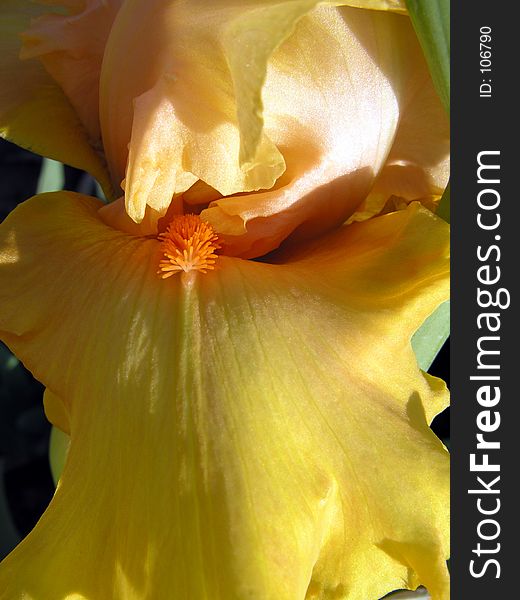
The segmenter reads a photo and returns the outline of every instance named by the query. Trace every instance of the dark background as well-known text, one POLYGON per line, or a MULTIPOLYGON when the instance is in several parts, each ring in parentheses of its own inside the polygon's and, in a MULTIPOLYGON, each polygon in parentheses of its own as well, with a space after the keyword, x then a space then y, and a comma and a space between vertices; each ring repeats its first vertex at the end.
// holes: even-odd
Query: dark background
MULTIPOLYGON (((48 461, 48 446, 50 426, 45 417, 42 404, 43 386, 0 344, 0 560, 16 542, 31 530, 51 499, 54 489, 48 461)), ((41 158, 10 143, 0 139, 0 220, 4 219, 16 205, 35 194, 41 167, 41 158)), ((96 187, 92 177, 81 171, 66 166, 64 188, 95 196, 96 187)), ((449 384, 449 345, 447 342, 430 369, 430 373, 442 378, 449 384)), ((449 411, 445 411, 434 420, 433 429, 444 442, 449 445, 449 411)))
MULTIPOLYGON (((42 403, 43 387, 12 355, 0 341, 0 560, 17 540, 23 538, 34 526, 49 502, 54 490, 48 459, 48 446, 50 426, 45 417, 42 403)), ((0 138, 0 222, 21 202, 35 194, 43 159, 0 138)), ((65 188, 95 196, 96 186, 91 177, 82 171, 65 167, 65 188)))

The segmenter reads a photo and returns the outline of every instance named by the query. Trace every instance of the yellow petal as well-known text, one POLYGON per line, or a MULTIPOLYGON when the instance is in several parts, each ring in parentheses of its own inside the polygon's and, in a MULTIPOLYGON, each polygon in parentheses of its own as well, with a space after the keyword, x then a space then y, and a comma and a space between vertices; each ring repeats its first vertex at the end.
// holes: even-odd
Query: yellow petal
POLYGON ((32 151, 76 167, 87 170, 102 184, 107 194, 111 195, 108 175, 99 156, 89 144, 88 137, 75 112, 62 91, 46 72, 38 60, 32 59, 23 61, 19 59, 21 40, 19 36, 29 25, 29 20, 47 10, 28 0, 3 0, 0 7, 0 135, 32 151))
MULTIPOLYGON (((99 81, 101 66, 107 38, 122 0, 88 0, 81 2, 75 2, 67 14, 48 13, 33 21, 28 29, 24 31, 22 37, 23 43, 21 59, 39 58, 46 69, 65 93, 80 118, 88 133, 92 144, 101 147, 99 119, 99 81)), ((57 0, 52 4, 71 5, 57 0)))
MULTIPOLYGON (((400 123, 407 119, 409 100, 420 78, 429 73, 423 60, 419 64, 424 70, 418 74, 418 56, 422 53, 409 19, 400 15, 349 8, 319 7, 299 21, 294 32, 272 56, 263 90, 265 132, 283 153, 287 170, 270 191, 215 200, 202 214, 222 235, 228 253, 249 258, 265 254, 275 248, 290 235, 299 239, 319 234, 345 221, 365 198, 386 161, 400 123)), ((437 138, 424 137, 421 141, 425 149, 420 152, 438 152, 437 138)))
POLYGON ((222 256, 214 272, 160 280, 155 272, 161 255, 158 240, 134 237, 109 228, 99 219, 97 200, 63 192, 36 197, 19 207, 0 227, 0 335, 34 373, 63 401, 70 418, 71 447, 54 499, 34 530, 0 567, 0 597, 7 600, 80 598, 89 600, 228 599, 285 600, 321 599, 376 600, 393 589, 425 583, 435 600, 447 600, 447 455, 427 425, 425 413, 445 398, 445 391, 431 387, 416 365, 410 343, 411 334, 447 295, 447 225, 417 204, 399 212, 349 226, 272 265, 222 256))

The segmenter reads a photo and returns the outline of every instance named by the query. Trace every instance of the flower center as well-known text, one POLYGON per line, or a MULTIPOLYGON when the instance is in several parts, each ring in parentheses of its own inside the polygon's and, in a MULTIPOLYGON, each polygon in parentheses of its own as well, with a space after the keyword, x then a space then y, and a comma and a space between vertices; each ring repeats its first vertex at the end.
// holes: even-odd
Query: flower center
POLYGON ((163 279, 182 271, 188 272, 193 270, 205 273, 209 270, 213 270, 218 256, 214 251, 219 250, 218 237, 211 225, 201 220, 199 216, 192 214, 176 215, 168 226, 165 232, 159 234, 158 238, 161 240, 164 257, 159 263, 159 269, 158 273, 163 279))

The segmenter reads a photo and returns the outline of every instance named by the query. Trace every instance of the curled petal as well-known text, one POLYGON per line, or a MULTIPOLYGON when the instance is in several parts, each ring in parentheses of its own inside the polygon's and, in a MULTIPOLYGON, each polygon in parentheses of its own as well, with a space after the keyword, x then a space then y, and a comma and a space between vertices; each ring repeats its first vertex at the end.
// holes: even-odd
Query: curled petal
MULTIPOLYGON (((107 45, 101 77, 101 119, 105 148, 116 184, 124 180, 127 211, 136 223, 143 219, 147 205, 164 214, 174 194, 183 193, 199 179, 225 196, 277 187, 273 196, 242 196, 243 208, 238 216, 230 204, 218 203, 207 218, 229 230, 244 232, 250 220, 257 218, 254 229, 275 211, 285 211, 283 231, 262 235, 257 231, 237 243, 236 255, 251 256, 247 250, 260 236, 270 240, 271 249, 297 227, 310 220, 309 212, 296 200, 317 187, 331 185, 327 196, 340 196, 342 202, 313 197, 302 204, 328 203, 334 225, 360 202, 389 151, 395 132, 403 83, 407 76, 408 39, 414 34, 408 19, 360 9, 319 7, 316 0, 269 1, 238 4, 228 0, 190 4, 160 0, 147 1, 128 0, 119 13, 107 45), (358 171, 364 172, 353 182, 349 176, 358 171), (352 188, 344 199, 344 187, 352 188), (395 68, 402 58, 405 66, 395 68), (363 141, 356 132, 363 129, 363 141)), ((388 8, 389 3, 371 2, 370 8, 388 8)))
POLYGON ((62 402, 70 421, 71 449, 56 494, 37 526, 0 567, 1 598, 82 598, 93 600, 178 598, 331 599, 375 599, 394 589, 425 584, 434 600, 447 600, 447 454, 428 426, 427 419, 446 402, 446 390, 424 378, 414 361, 409 337, 448 293, 447 225, 417 204, 399 212, 348 226, 273 264, 221 256, 213 272, 160 279, 156 273, 161 254, 157 239, 136 238, 106 226, 99 218, 97 200, 63 192, 34 198, 17 209, 0 228, 0 335, 62 402))
POLYGON ((266 1, 241 5, 230 1, 186 3, 155 0, 151 3, 138 0, 129 0, 122 8, 108 42, 101 79, 101 114, 104 143, 114 176, 121 180, 126 172, 125 188, 129 213, 136 222, 142 220, 147 202, 157 210, 166 210, 173 193, 185 191, 199 178, 225 195, 271 187, 284 169, 284 159, 262 130, 261 86, 265 77, 266 63, 272 52, 291 32, 298 19, 317 4, 316 0, 266 1), (124 68, 129 62, 133 65, 132 75, 124 68))
MULTIPOLYGON (((289 236, 300 239, 318 235, 340 224, 352 215, 366 197, 396 142, 396 138, 410 137, 409 121, 430 133, 429 126, 420 119, 430 116, 426 110, 409 115, 418 86, 429 82, 429 74, 411 23, 407 17, 382 12, 345 8, 319 7, 299 21, 294 33, 272 55, 263 89, 265 132, 281 151, 286 161, 286 171, 272 189, 254 194, 243 194, 213 201, 202 214, 222 234, 227 253, 249 258, 262 255, 274 249, 289 236)), ((423 172, 424 162, 434 156, 445 158, 445 139, 436 134, 430 137, 421 137, 419 155, 412 155, 418 144, 412 148, 408 142, 406 159, 414 161, 418 171, 423 172)), ((430 83, 420 100, 440 104, 430 83)), ((402 148, 406 140, 395 148, 402 148)))

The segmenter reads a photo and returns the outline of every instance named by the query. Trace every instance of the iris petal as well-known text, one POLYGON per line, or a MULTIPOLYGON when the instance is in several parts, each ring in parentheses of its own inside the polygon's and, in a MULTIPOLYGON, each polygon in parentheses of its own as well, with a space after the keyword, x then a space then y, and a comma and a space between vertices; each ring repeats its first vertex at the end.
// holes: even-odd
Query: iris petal
POLYGON ((47 73, 37 59, 19 60, 21 45, 20 33, 28 28, 30 17, 35 17, 50 9, 39 6, 28 0, 3 0, 0 7, 0 135, 32 151, 90 172, 103 186, 107 195, 111 195, 109 177, 101 159, 89 143, 88 136, 76 113, 61 89, 47 73))
POLYGON ((5 561, 0 570, 1 598, 114 600, 266 598, 300 600, 304 598, 364 600, 380 597, 393 589, 426 584, 435 600, 447 600, 447 453, 428 427, 427 419, 446 402, 446 389, 424 378, 413 359, 410 335, 448 294, 447 225, 417 204, 399 212, 349 226, 271 264, 221 256, 216 271, 161 280, 156 273, 161 251, 157 239, 135 238, 107 226, 98 217, 98 201, 66 192, 35 197, 17 209, 0 227, 0 335, 44 384, 60 398, 70 419, 71 447, 54 499, 34 530, 5 561))
POLYGON ((24 31, 22 36, 23 42, 21 57, 26 60, 32 58, 39 58, 49 73, 60 86, 73 106, 87 131, 92 145, 100 147, 99 102, 99 80, 105 45, 116 14, 123 0, 84 0, 80 2, 67 3, 56 0, 52 4, 68 5, 69 10, 66 14, 48 13, 33 21, 28 29, 24 31))
POLYGON ((388 162, 410 165, 400 180, 387 180, 384 190, 386 197, 401 193, 403 180, 413 171, 415 178, 429 182, 430 174, 442 180, 446 169, 438 176, 438 162, 446 163, 446 117, 431 83, 429 73, 410 20, 400 15, 349 8, 319 7, 300 20, 293 34, 276 51, 271 58, 262 94, 265 132, 281 151, 286 163, 286 170, 272 189, 253 194, 243 194, 214 200, 202 214, 221 234, 229 254, 250 258, 270 252, 290 235, 295 239, 312 237, 339 225, 351 216, 367 196, 382 169, 386 171, 388 162), (428 122, 433 113, 438 118, 428 122))
POLYGON ((126 173, 125 187, 129 214, 138 222, 143 218, 146 205, 165 212, 173 193, 184 192, 199 178, 225 195, 271 187, 284 169, 283 157, 261 129, 261 90, 267 61, 272 51, 291 33, 294 23, 316 4, 316 0, 304 0, 237 4, 229 0, 216 2, 201 1, 196 5, 158 0, 151 2, 128 0, 120 11, 107 45, 101 80, 101 120, 105 147, 115 178, 121 180, 126 173), (134 66, 130 75, 125 67, 129 61, 134 66))
POLYGON ((353 220, 362 220, 380 212, 388 201, 393 197, 404 203, 420 199, 428 208, 433 208, 437 205, 431 199, 440 199, 448 182, 449 174, 449 157, 450 143, 449 120, 434 87, 421 51, 417 48, 409 53, 409 60, 412 65, 410 78, 396 135, 391 150, 372 190, 353 216, 353 220))
MULTIPOLYGON (((306 224, 316 233, 340 222, 364 199, 392 144, 408 72, 410 44, 417 43, 409 19, 383 12, 325 6, 314 0, 268 1, 238 4, 229 0, 198 2, 196 6, 162 0, 147 2, 130 0, 122 7, 108 41, 101 76, 101 119, 105 149, 116 183, 124 179, 127 212, 137 223, 143 219, 147 205, 164 214, 174 194, 183 193, 199 179, 223 196, 275 188, 274 194, 249 195, 216 202, 206 216, 227 235, 238 237, 228 251, 248 258, 270 251, 295 228, 306 224), (327 224, 308 225, 318 214, 316 207, 324 202, 329 206, 319 214, 330 214, 327 224), (286 213, 277 226, 269 217, 278 212, 286 213), (311 192, 326 185, 321 199, 311 192), (267 225, 273 232, 258 231, 267 225)), ((392 3, 369 3, 372 8, 387 8, 392 3)))

